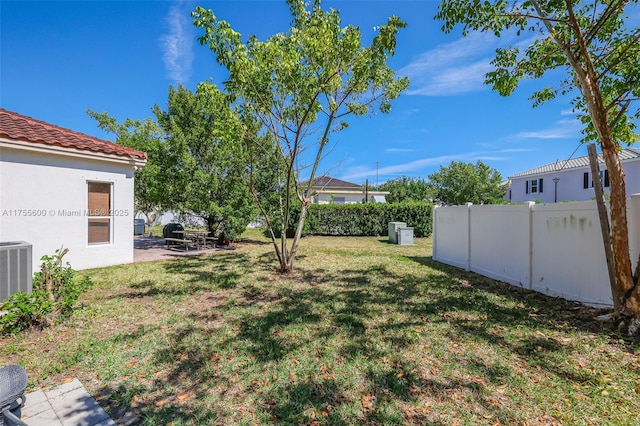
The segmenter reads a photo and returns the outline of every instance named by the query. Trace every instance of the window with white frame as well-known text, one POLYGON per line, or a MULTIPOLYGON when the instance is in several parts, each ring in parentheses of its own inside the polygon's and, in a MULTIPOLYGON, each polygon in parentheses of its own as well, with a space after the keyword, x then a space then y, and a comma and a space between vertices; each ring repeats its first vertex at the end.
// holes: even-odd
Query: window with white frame
POLYGON ((543 178, 538 178, 540 179, 527 180, 526 183, 526 194, 533 193, 542 193, 543 191, 543 178))
MULTIPOLYGON (((594 184, 592 177, 592 172, 584 172, 583 177, 583 189, 593 188, 594 184)), ((603 187, 610 187, 609 175, 608 170, 601 170, 599 173, 600 177, 603 187)))
POLYGON ((88 220, 88 244, 109 244, 111 241, 111 235, 112 219, 111 215, 112 201, 112 183, 102 182, 88 182, 88 208, 87 212, 88 220))

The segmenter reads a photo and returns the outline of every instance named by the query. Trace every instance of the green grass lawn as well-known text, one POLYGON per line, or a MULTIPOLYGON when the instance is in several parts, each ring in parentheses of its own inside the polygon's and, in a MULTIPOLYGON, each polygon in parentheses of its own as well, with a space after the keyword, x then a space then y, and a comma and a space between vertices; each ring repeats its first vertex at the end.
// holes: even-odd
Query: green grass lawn
POLYGON ((76 376, 116 420, 127 412, 148 425, 218 424, 239 425, 267 424, 388 425, 637 425, 640 419, 640 360, 637 347, 621 340, 592 318, 599 312, 571 303, 528 292, 431 261, 431 239, 416 239, 414 246, 390 245, 385 238, 346 238, 312 237, 303 239, 294 274, 278 275, 271 245, 256 230, 237 249, 206 256, 120 266, 87 271, 98 285, 81 298, 82 308, 64 323, 42 331, 32 331, 0 340, 1 363, 18 362, 28 370, 31 389, 51 386, 76 376))

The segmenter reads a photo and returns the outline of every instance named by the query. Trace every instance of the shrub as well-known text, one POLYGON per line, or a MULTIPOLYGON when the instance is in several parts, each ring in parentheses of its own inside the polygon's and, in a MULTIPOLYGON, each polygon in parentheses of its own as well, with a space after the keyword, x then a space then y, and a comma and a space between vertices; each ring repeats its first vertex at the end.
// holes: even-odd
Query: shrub
POLYGON ((57 317, 64 318, 72 312, 80 295, 92 286, 91 278, 87 276, 81 279, 74 279, 75 272, 68 263, 63 264, 62 259, 69 249, 61 249, 55 251, 53 256, 46 255, 41 258, 42 262, 41 271, 34 274, 33 283, 33 292, 29 294, 19 292, 11 296, 0 304, 0 310, 6 313, 0 317, 0 330, 1 334, 15 333, 30 327, 43 327, 48 325, 57 317))
MULTIPOLYGON (((307 235, 375 236, 388 236, 388 222, 406 222, 408 227, 414 227, 414 236, 419 237, 430 236, 432 231, 432 214, 433 204, 425 202, 410 201, 399 203, 377 203, 355 204, 313 204, 309 207, 302 234, 307 235)), ((288 229, 288 235, 293 233, 297 224, 297 216, 292 222, 292 229, 288 229)))
POLYGON ((42 290, 34 290, 30 295, 21 291, 12 295, 0 304, 0 311, 5 311, 4 315, 0 316, 0 334, 16 333, 28 328, 35 327, 42 327, 48 324, 49 320, 49 315, 53 312, 55 307, 54 303, 50 300, 48 291, 42 290))
POLYGON ((62 264, 62 259, 69 249, 61 249, 56 251, 53 256, 46 255, 41 258, 42 262, 41 271, 34 274, 34 288, 45 290, 49 295, 50 299, 54 302, 56 313, 63 316, 67 316, 73 309, 80 295, 89 289, 92 284, 90 278, 86 277, 80 280, 74 280, 76 271, 72 269, 69 263, 62 264))

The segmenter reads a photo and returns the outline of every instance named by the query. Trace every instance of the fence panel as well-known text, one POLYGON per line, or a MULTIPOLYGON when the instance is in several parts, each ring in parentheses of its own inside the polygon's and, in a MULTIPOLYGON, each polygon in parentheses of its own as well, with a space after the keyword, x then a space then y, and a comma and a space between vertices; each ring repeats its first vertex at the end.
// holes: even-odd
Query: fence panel
POLYGON ((469 270, 469 210, 468 206, 451 206, 447 207, 435 207, 433 211, 433 259, 446 264, 469 270), (436 238, 436 228, 437 230, 438 238, 436 238))
MULTIPOLYGON (((595 201, 582 202, 496 206, 460 206, 438 207, 434 210, 433 259, 515 285, 535 290, 553 296, 558 296, 595 306, 613 306, 597 208, 595 201)), ((634 266, 640 255, 640 194, 635 194, 628 201, 631 261, 634 266)))
POLYGON ((553 296, 558 296, 596 306, 612 306, 612 300, 607 267, 597 209, 595 201, 533 205, 532 213, 532 289, 553 296))
POLYGON ((522 287, 530 288, 529 267, 530 210, 528 204, 524 205, 479 205, 470 207, 470 270, 489 277, 522 287))

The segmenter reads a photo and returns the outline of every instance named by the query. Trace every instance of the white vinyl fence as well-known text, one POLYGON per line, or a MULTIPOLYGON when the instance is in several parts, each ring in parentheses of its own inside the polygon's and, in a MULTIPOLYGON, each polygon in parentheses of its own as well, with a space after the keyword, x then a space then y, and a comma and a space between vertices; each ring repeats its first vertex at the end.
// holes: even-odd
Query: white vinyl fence
MULTIPOLYGON (((597 210, 596 201, 544 204, 526 203, 522 205, 475 205, 435 207, 433 218, 433 260, 451 265, 517 286, 599 307, 613 305, 597 210)), ((634 267, 640 251, 640 193, 628 198, 628 216, 631 259, 634 267)))

